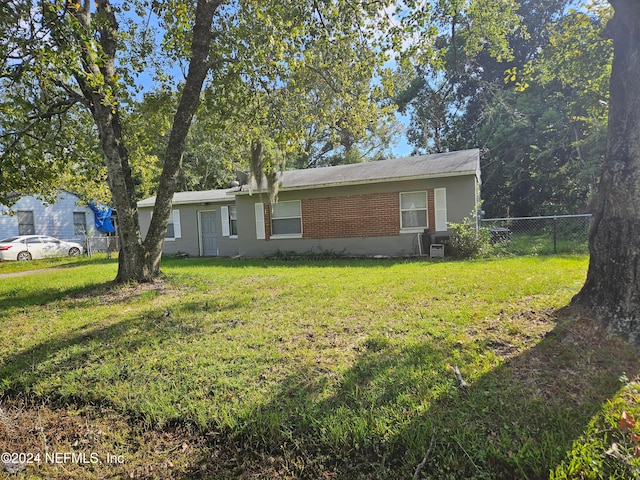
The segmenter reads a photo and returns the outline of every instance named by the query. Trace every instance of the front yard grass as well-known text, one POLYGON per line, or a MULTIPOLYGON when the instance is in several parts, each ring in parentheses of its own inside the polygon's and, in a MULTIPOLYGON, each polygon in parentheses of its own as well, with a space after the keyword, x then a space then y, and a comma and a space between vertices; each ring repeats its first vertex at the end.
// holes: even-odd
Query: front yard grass
POLYGON ((559 312, 585 280, 587 257, 566 256, 454 262, 340 260, 311 262, 210 259, 167 259, 163 264, 164 279, 151 285, 113 287, 117 266, 113 261, 80 262, 76 267, 0 280, 0 451, 41 453, 40 461, 27 464, 17 478, 314 478, 383 479, 413 478, 420 463, 416 478, 532 478, 589 478, 633 472, 633 458, 622 461, 606 451, 615 441, 634 450, 631 434, 615 428, 622 411, 639 418, 634 380, 638 372, 638 352, 600 334, 589 321, 570 311, 559 312), (95 453, 99 462, 46 462, 45 452, 95 453), (461 389, 454 369, 458 367, 468 386, 461 389))

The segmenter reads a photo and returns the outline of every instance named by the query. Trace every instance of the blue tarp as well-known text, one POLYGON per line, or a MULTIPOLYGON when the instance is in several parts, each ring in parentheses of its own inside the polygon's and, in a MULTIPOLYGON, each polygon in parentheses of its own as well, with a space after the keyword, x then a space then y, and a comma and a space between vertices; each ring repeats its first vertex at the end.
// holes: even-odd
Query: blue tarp
POLYGON ((94 212, 95 224, 95 228, 99 231, 105 233, 111 233, 115 231, 111 218, 112 212, 112 208, 98 203, 93 201, 87 203, 88 207, 94 212))

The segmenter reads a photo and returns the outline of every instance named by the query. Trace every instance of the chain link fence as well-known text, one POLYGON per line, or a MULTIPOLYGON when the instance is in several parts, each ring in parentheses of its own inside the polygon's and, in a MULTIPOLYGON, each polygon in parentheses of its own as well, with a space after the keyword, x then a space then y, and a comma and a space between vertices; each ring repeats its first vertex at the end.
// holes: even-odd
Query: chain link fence
POLYGON ((481 226, 489 231, 492 244, 504 245, 505 251, 518 255, 573 253, 588 253, 588 234, 591 214, 567 215, 509 218, 503 218, 481 219, 481 226))
POLYGON ((86 237, 85 242, 85 248, 88 256, 91 257, 95 253, 99 252, 103 253, 107 253, 108 258, 111 258, 111 254, 116 254, 120 251, 119 236, 97 236, 95 237, 86 237))

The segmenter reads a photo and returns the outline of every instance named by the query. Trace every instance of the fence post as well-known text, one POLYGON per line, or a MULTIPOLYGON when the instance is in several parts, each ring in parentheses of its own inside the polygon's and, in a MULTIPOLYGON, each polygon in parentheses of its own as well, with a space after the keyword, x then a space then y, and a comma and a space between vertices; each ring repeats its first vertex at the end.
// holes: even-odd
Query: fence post
POLYGON ((557 254, 557 217, 555 216, 553 216, 553 240, 554 254, 557 254))

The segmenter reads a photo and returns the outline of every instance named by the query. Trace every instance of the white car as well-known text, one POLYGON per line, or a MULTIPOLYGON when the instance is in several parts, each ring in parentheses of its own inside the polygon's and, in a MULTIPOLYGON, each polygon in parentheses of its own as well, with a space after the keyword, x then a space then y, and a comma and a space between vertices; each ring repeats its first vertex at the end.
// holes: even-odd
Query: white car
POLYGON ((77 256, 83 253, 83 247, 79 243, 62 241, 53 237, 38 235, 24 235, 11 237, 0 240, 0 260, 22 261, 26 261, 56 256, 77 256))

